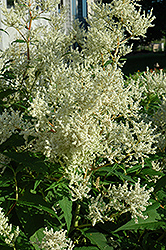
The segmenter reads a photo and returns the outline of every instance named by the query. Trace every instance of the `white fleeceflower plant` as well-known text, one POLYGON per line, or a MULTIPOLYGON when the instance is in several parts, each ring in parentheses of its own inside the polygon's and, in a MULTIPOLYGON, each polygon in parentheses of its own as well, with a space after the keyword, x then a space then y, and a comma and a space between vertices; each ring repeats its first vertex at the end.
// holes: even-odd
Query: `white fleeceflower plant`
POLYGON ((44 231, 43 231, 45 235, 42 240, 43 241, 39 244, 39 248, 41 249, 48 250, 72 250, 74 247, 74 245, 71 239, 68 239, 66 236, 67 231, 62 229, 59 231, 54 232, 52 228, 49 231, 46 227, 44 231))
MULTIPOLYGON (((150 204, 149 199, 153 188, 146 190, 146 185, 140 188, 140 178, 134 187, 126 182, 118 187, 112 184, 104 194, 93 197, 92 183, 95 171, 102 167, 121 165, 125 168, 132 167, 138 164, 144 166, 144 159, 151 154, 155 154, 158 137, 156 130, 150 121, 144 118, 141 112, 141 99, 151 86, 157 90, 156 84, 157 78, 160 83, 160 95, 164 96, 165 80, 161 72, 160 77, 149 73, 136 81, 132 80, 129 85, 125 80, 122 70, 121 57, 131 52, 132 46, 128 45, 128 39, 137 39, 141 36, 144 37, 148 28, 152 26, 153 17, 151 12, 147 15, 141 13, 141 9, 136 0, 112 0, 110 4, 94 3, 91 7, 92 11, 88 20, 87 32, 80 30, 79 25, 75 25, 71 31, 64 33, 64 12, 57 13, 57 3, 52 0, 34 0, 26 1, 18 0, 15 4, 15 8, 11 8, 10 13, 3 7, 4 22, 7 26, 12 27, 19 31, 22 43, 12 43, 8 50, 4 52, 2 58, 8 59, 7 68, 15 76, 9 81, 1 81, 1 89, 10 87, 18 92, 14 94, 14 99, 27 104, 25 113, 31 119, 31 123, 25 121, 25 116, 14 110, 10 112, 4 111, 0 117, 0 144, 4 142, 14 133, 18 133, 24 137, 28 151, 43 154, 48 161, 61 164, 62 175, 61 180, 67 183, 72 201, 77 201, 81 211, 81 202, 90 199, 88 219, 92 221, 93 227, 97 222, 112 221, 114 214, 130 212, 136 223, 139 217, 146 219, 147 217, 143 213, 150 204), (45 24, 36 24, 34 20, 47 17, 51 15, 45 24), (80 46, 81 51, 72 49, 76 43, 80 46), (145 86, 140 86, 141 79, 145 82, 145 86), (33 139, 29 143, 30 135, 33 139)), ((52 227, 49 231, 46 227, 44 231, 45 236, 39 245, 40 249, 49 250, 74 249, 73 242, 66 237, 66 231, 62 230, 54 232, 52 227)))
POLYGON ((16 239, 18 236, 20 232, 19 229, 19 227, 15 228, 17 229, 15 231, 12 227, 12 224, 9 225, 8 223, 8 219, 9 218, 5 217, 4 211, 3 213, 1 206, 0 208, 0 235, 3 236, 5 243, 11 247, 14 247, 16 239))

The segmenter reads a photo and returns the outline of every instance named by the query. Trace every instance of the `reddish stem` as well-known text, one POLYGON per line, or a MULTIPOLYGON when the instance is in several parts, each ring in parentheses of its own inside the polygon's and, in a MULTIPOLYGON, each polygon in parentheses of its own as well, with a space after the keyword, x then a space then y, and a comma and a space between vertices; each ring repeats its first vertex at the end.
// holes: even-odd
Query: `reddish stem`
POLYGON ((6 217, 9 215, 16 205, 17 202, 15 202, 6 215, 6 217))

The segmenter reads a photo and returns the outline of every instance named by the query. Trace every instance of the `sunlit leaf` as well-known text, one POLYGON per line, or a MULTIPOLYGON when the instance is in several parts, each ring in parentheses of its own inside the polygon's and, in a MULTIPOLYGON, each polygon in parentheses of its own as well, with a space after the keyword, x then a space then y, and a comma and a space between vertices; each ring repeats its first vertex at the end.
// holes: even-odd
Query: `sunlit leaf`
POLYGON ((72 217, 72 201, 70 200, 66 197, 63 198, 63 199, 59 201, 59 204, 61 208, 64 213, 64 216, 67 226, 68 231, 70 228, 72 217))

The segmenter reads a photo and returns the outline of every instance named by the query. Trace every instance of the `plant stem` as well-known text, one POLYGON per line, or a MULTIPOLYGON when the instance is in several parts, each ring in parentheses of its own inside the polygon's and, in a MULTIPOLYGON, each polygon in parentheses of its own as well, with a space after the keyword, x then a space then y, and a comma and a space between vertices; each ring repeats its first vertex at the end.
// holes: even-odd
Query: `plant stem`
MULTIPOLYGON (((30 33, 29 36, 27 40, 27 56, 28 62, 30 59, 30 52, 29 48, 30 40, 30 33)), ((29 10, 29 14, 30 18, 29 23, 29 27, 27 23, 27 25, 29 32, 31 29, 32 23, 32 19, 33 19, 31 10, 29 10)), ((30 0, 29 1, 29 6, 30 8, 31 4, 30 0)))
POLYGON ((14 173, 15 186, 16 196, 16 201, 18 201, 19 196, 18 185, 17 184, 16 173, 14 173))
POLYGON ((78 223, 79 216, 81 205, 77 203, 76 206, 75 212, 73 216, 73 221, 69 231, 69 235, 75 228, 79 228, 78 223))
POLYGON ((78 227, 78 223, 79 215, 81 206, 82 205, 78 204, 77 205, 75 213, 74 222, 73 223, 74 227, 78 227))
POLYGON ((87 224, 85 224, 77 226, 77 228, 80 228, 89 227, 93 225, 89 223, 87 224))

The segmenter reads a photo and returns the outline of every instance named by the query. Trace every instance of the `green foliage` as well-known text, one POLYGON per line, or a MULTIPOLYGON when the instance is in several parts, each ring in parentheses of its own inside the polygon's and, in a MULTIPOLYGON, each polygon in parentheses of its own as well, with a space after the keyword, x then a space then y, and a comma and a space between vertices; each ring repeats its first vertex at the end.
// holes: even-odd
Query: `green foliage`
POLYGON ((66 223, 68 231, 70 230, 71 223, 72 217, 72 201, 70 200, 66 197, 63 198, 63 199, 59 201, 59 205, 64 213, 64 216, 66 223))
POLYGON ((84 235, 89 239, 92 244, 97 245, 98 248, 102 250, 109 250, 113 249, 113 248, 109 246, 106 238, 103 234, 98 232, 98 231, 94 229, 95 230, 91 229, 90 230, 88 229, 84 229, 83 232, 84 235))
POLYGON ((40 249, 36 243, 35 245, 35 243, 37 239, 40 243, 41 242, 44 236, 43 230, 45 229, 43 228, 41 228, 35 232, 30 238, 30 240, 32 243, 35 249, 35 250, 39 250, 40 249))

